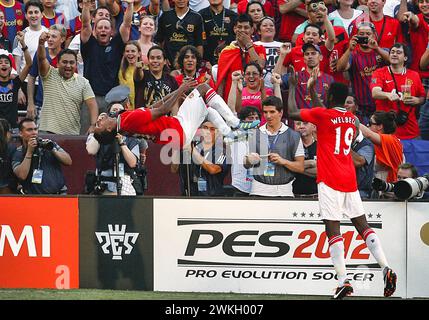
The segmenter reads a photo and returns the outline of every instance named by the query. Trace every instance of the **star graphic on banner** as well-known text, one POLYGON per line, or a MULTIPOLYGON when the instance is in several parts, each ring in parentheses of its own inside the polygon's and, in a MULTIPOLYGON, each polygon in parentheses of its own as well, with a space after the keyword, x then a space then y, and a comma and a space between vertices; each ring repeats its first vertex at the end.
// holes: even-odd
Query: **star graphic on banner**
POLYGON ((293 217, 297 217, 298 214, 295 212, 293 212, 293 217))
POLYGON ((317 215, 320 219, 321 215, 319 212, 317 215))
POLYGON ((305 215, 305 212, 302 212, 301 215, 301 217, 305 217, 306 213, 305 215))
POLYGON ((309 215, 312 219, 314 217, 314 213, 312 212, 311 211, 309 215))
POLYGON ((379 213, 377 213, 376 217, 379 219, 381 219, 381 214, 379 213))
POLYGON ((371 213, 370 214, 369 212, 368 217, 370 220, 373 216, 373 214, 371 213))

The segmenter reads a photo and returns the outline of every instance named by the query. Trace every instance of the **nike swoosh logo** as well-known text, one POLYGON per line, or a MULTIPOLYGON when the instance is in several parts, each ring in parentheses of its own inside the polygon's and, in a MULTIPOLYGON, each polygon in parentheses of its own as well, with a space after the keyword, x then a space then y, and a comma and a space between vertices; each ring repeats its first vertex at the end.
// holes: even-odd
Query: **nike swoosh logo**
POLYGON ((211 19, 207 20, 204 20, 205 23, 207 23, 213 20, 211 19))
POLYGON ((173 24, 168 24, 164 26, 167 28, 169 27, 173 24))
POLYGON ((345 286, 344 288, 343 286, 339 292, 334 294, 333 298, 335 299, 339 298, 337 297, 341 295, 339 294, 343 294, 341 293, 345 290, 345 286))
POLYGON ((301 82, 301 85, 306 85, 308 83, 304 82, 301 82))
POLYGON ((302 61, 300 60, 294 60, 295 63, 302 61))
POLYGON ((393 80, 386 80, 386 84, 387 83, 393 82, 393 80))

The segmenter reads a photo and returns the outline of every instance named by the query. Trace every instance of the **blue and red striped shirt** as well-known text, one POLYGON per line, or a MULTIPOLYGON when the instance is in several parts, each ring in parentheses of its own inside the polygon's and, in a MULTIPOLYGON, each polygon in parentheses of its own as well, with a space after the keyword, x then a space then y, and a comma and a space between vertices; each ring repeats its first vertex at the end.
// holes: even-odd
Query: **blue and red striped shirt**
POLYGON ((350 66, 349 72, 351 83, 351 87, 361 111, 366 115, 372 114, 375 110, 375 101, 373 100, 370 88, 372 75, 375 70, 383 66, 383 61, 381 56, 376 51, 372 50, 369 52, 364 52, 358 47, 350 54, 349 62, 350 66))
MULTIPOLYGON (((298 81, 296 88, 296 101, 298 109, 306 109, 313 108, 311 97, 309 92, 307 88, 307 82, 311 75, 305 70, 303 71, 299 71, 297 79, 298 81)), ((319 97, 326 106, 327 104, 327 92, 331 83, 334 82, 334 78, 331 75, 321 72, 316 82, 315 89, 319 97)))

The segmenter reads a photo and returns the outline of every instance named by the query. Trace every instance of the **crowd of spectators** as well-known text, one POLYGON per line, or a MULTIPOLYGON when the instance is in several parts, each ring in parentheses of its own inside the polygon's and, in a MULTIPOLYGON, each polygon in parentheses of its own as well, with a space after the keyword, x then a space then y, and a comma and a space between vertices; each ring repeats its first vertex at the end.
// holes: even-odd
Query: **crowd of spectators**
MULTIPOLYGON (((249 140, 226 144, 215 122, 205 121, 191 144, 175 155, 170 171, 179 174, 182 195, 217 195, 317 198, 316 171, 317 128, 309 123, 288 119, 288 104, 292 102, 299 109, 325 105, 330 84, 340 82, 350 87, 345 108, 357 116, 361 125, 350 142, 361 198, 377 198, 371 184, 373 176, 394 183, 402 171, 416 169, 405 162, 401 140, 416 139, 429 140, 429 2, 424 0, 188 0, 0 0, 0 193, 30 193, 63 194, 68 192, 61 166, 73 166, 71 156, 54 141, 40 139, 38 134, 87 135, 86 151, 97 159, 96 178, 102 176, 103 187, 98 193, 131 195, 144 194, 145 151, 150 145, 143 139, 117 135, 114 145, 105 145, 92 134, 100 116, 143 107, 152 108, 185 82, 208 83, 224 100, 240 120, 261 120, 260 126, 249 140), (20 137, 21 145, 16 148, 10 143, 11 133, 20 137), (314 90, 308 90, 307 83, 311 77, 315 78, 314 90), (223 185, 230 176, 231 186, 223 185)), ((175 117, 180 106, 179 102, 168 115, 175 117)))

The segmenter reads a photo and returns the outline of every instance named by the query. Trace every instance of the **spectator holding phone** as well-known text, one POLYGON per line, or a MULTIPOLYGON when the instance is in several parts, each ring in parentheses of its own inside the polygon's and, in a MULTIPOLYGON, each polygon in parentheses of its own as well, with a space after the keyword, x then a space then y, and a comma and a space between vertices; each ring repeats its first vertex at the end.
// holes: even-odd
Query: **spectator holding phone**
POLYGON ((369 118, 375 110, 375 103, 370 90, 371 78, 374 71, 389 62, 389 53, 379 47, 376 38, 375 26, 370 22, 361 22, 358 26, 358 33, 350 39, 349 47, 337 62, 337 71, 348 71, 350 76, 352 91, 356 97, 357 103, 360 107, 360 119, 365 125, 368 124, 369 118))

